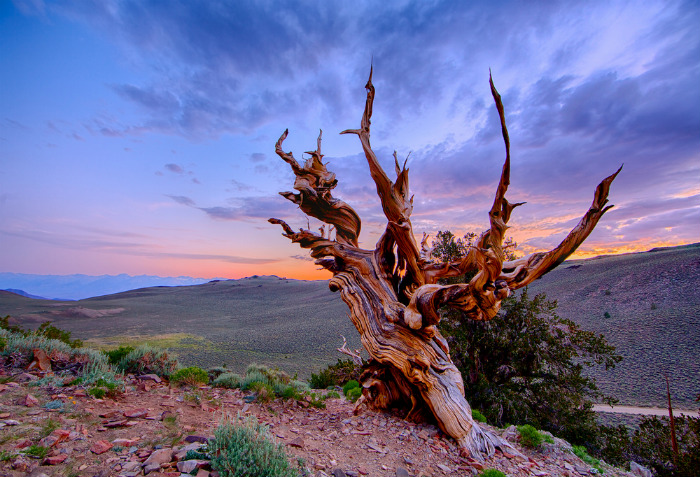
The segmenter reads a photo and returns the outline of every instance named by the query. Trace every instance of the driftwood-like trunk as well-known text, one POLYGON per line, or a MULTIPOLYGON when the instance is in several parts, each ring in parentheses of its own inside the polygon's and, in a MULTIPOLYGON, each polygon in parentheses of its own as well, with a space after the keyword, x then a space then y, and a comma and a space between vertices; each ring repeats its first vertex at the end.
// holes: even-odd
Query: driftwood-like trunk
POLYGON ((491 90, 499 112, 506 149, 506 157, 493 205, 489 212, 490 229, 483 233, 465 258, 451 263, 438 263, 433 260, 425 236, 420 247, 415 238, 410 219, 412 204, 408 184, 408 168, 400 165, 394 152, 396 179, 393 183, 380 165, 370 145, 370 122, 375 91, 369 73, 365 108, 359 129, 345 130, 343 134, 356 134, 360 140, 388 224, 374 251, 359 249, 358 243, 361 221, 356 212, 345 202, 332 197, 331 191, 338 184, 334 174, 328 171, 322 161, 320 133, 316 148, 302 167, 291 154, 283 151, 282 144, 289 132, 285 131, 276 144, 276 153, 290 165, 296 177, 294 187, 298 193, 284 192, 280 194, 297 205, 307 214, 329 225, 328 231, 322 226, 320 234, 301 228, 297 233, 280 219, 270 219, 270 223, 281 224, 286 237, 308 249, 319 265, 333 273, 329 289, 341 292, 341 297, 350 308, 352 320, 370 357, 370 363, 362 378, 364 402, 372 408, 386 409, 399 403, 407 405, 409 419, 429 410, 443 431, 454 438, 462 449, 476 458, 506 443, 482 429, 472 420, 470 406, 465 399, 461 375, 450 359, 447 343, 435 327, 440 318, 438 309, 443 306, 459 308, 474 320, 489 320, 497 314, 501 301, 514 290, 526 285, 554 268, 573 252, 591 232, 600 218, 611 206, 606 206, 609 186, 619 171, 603 180, 596 189, 592 206, 561 244, 551 252, 539 253, 507 263, 502 245, 512 209, 520 204, 511 204, 504 198, 509 184, 510 162, 509 141, 501 99, 491 80, 491 90), (436 283, 442 278, 461 275, 468 272, 477 272, 469 283, 443 286, 436 283))

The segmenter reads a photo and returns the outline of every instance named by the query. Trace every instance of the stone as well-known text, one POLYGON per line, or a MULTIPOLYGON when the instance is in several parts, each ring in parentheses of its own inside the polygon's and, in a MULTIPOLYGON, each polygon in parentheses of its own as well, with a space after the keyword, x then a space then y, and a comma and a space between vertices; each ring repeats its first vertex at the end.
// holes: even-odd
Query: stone
POLYGON ((25 476, 26 477, 50 477, 40 469, 38 468, 36 468, 25 476))
POLYGON ((14 377, 15 383, 7 383, 8 386, 14 385, 12 384, 19 385, 16 383, 24 383, 38 380, 39 378, 36 376, 32 374, 28 373, 22 373, 14 377))
POLYGON ((158 375, 154 374, 146 374, 138 376, 136 378, 142 381, 153 381, 157 383, 161 383, 162 381, 160 377, 158 375))
POLYGON ((16 420, 8 419, 6 420, 4 420, 3 423, 7 426, 15 426, 20 424, 20 422, 16 420))
POLYGON ((439 469, 448 474, 451 474, 452 470, 448 467, 446 465, 440 464, 438 462, 437 466, 439 469))
POLYGON ((331 475, 334 477, 347 477, 345 473, 342 469, 338 468, 334 469, 331 475))
POLYGON ((208 443, 209 439, 209 438, 202 436, 193 435, 189 435, 183 440, 188 443, 199 443, 204 444, 208 443))
POLYGON ((32 440, 31 440, 27 438, 19 440, 15 445, 16 450, 17 449, 21 449, 29 447, 33 444, 32 440))
POLYGON ((141 438, 137 437, 132 439, 122 438, 118 438, 113 440, 112 443, 113 445, 123 447, 131 447, 135 445, 140 439, 141 438))
POLYGON ((70 431, 61 429, 56 429, 48 436, 42 439, 39 444, 45 447, 53 447, 62 442, 68 440, 70 435, 70 431))
POLYGON ((148 410, 146 409, 133 409, 135 410, 126 411, 123 413, 124 417, 131 418, 143 418, 148 414, 148 410))
POLYGON ((303 438, 299 436, 288 442, 288 445, 293 447, 302 448, 304 447, 304 442, 303 438))
POLYGON ((144 463, 144 467, 151 465, 157 465, 160 469, 160 465, 171 462, 173 455, 173 450, 170 448, 165 448, 163 449, 155 450, 148 458, 144 463))
POLYGON ((396 471, 396 477, 409 477, 409 473, 408 472, 405 468, 401 467, 398 467, 396 471))
POLYGON ((94 443, 90 449, 91 452, 98 455, 102 454, 108 451, 113 447, 111 443, 105 440, 99 440, 94 443))
POLYGON ((32 395, 28 394, 21 400, 20 404, 25 406, 28 407, 34 407, 38 405, 39 403, 38 399, 32 395))
POLYGON ((186 474, 190 474, 193 470, 204 467, 209 464, 209 461, 203 460, 192 459, 190 460, 182 461, 177 463, 177 467, 178 471, 186 474))
POLYGON ((196 477, 210 477, 210 472, 207 470, 201 468, 198 470, 198 474, 197 472, 196 477))
POLYGON ((155 472, 160 471, 160 465, 156 464, 146 464, 148 465, 144 465, 143 470, 144 475, 147 475, 152 472, 157 471, 155 472))
POLYGON ((58 455, 46 457, 44 460, 42 465, 57 465, 63 462, 68 458, 68 454, 58 454, 58 455))
POLYGON ((26 458, 22 456, 18 457, 13 461, 11 465, 12 469, 17 470, 22 472, 26 472, 28 471, 31 464, 31 462, 26 458))
POLYGON ((41 371, 51 371, 51 362, 47 354, 44 350, 40 349, 34 349, 33 352, 34 357, 32 361, 27 368, 27 370, 33 370, 35 369, 41 371))
POLYGON ((110 422, 103 423, 103 426, 107 428, 113 428, 125 426, 127 425, 127 421, 125 418, 124 420, 108 421, 110 422))
POLYGON ((647 468, 633 461, 630 461, 630 472, 636 476, 643 477, 652 477, 652 472, 647 468))

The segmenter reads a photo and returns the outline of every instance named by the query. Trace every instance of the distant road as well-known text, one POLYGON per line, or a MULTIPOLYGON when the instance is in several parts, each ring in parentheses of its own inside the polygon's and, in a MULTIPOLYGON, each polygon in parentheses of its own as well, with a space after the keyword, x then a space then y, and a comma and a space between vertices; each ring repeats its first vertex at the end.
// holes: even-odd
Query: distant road
MULTIPOLYGON (((625 406, 612 406, 604 404, 595 404, 592 409, 597 412, 630 414, 660 416, 668 416, 668 408, 645 407, 625 406)), ((698 411, 681 410, 673 409, 674 416, 683 415, 694 417, 699 417, 698 411)))

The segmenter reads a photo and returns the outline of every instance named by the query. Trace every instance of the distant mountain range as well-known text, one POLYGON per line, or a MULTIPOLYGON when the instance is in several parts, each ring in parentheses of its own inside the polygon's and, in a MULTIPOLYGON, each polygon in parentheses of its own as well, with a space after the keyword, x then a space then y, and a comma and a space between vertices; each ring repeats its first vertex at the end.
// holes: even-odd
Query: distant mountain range
POLYGON ((81 274, 65 275, 44 275, 13 273, 0 273, 0 290, 4 290, 32 298, 40 298, 56 300, 78 300, 122 292, 135 289, 156 286, 185 286, 202 284, 212 280, 204 278, 196 278, 183 276, 177 277, 164 277, 147 275, 131 276, 126 274, 93 276, 81 274))

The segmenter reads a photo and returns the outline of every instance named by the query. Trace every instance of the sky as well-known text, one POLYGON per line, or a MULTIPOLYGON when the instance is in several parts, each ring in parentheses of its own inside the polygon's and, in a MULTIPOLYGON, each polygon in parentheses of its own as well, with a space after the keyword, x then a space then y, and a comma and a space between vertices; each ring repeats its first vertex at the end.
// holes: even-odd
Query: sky
POLYGON ((329 278, 308 257, 308 252, 281 236, 281 229, 266 222, 271 216, 286 220, 293 228, 308 227, 305 215, 277 192, 293 190, 294 174, 274 152, 275 141, 289 127, 284 147, 300 161, 314 146, 322 128, 324 159, 340 181, 333 194, 352 205, 362 218, 361 247, 373 248, 386 223, 357 137, 337 133, 360 125, 370 64, 376 89, 371 144, 389 174, 393 174, 393 151, 408 162, 411 191, 415 196, 412 222, 416 236, 448 229, 458 235, 484 231, 505 154, 498 117, 488 85, 489 69, 503 98, 512 147, 510 202, 528 202, 514 211, 509 232, 523 254, 552 249, 589 208, 597 183, 625 164, 610 191, 611 209, 579 250, 578 258, 700 242, 700 3, 669 0, 562 2, 473 1, 297 2, 99 0, 95 1, 0 1, 0 272, 47 274, 116 274, 237 278, 258 274, 310 279, 329 278))

